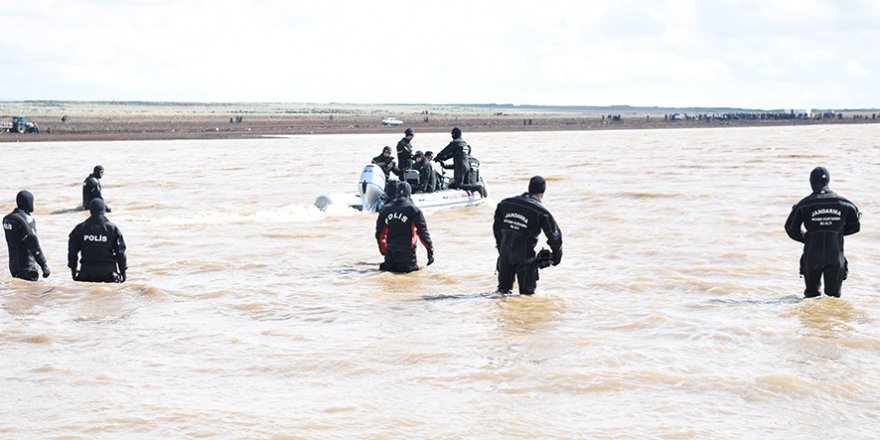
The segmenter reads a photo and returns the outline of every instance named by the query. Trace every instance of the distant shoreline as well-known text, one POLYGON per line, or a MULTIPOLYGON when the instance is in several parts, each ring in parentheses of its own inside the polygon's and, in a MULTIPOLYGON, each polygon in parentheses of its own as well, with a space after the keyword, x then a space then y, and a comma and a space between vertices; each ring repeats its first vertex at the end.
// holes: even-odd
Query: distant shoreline
POLYGON ((880 123, 880 111, 857 110, 831 114, 806 114, 721 109, 664 113, 654 108, 608 107, 618 112, 579 111, 535 110, 535 105, 527 108, 482 106, 378 105, 248 103, 140 103, 36 101, 32 102, 0 102, 0 123, 9 121, 11 115, 25 115, 39 126, 39 133, 0 133, 0 143, 21 142, 152 140, 214 139, 251 139, 266 136, 316 134, 358 134, 379 133, 400 134, 409 126, 422 133, 447 132, 456 125, 466 132, 565 131, 593 130, 826 125, 880 123), (382 124, 382 120, 390 117, 403 121, 401 125, 389 126, 382 124))

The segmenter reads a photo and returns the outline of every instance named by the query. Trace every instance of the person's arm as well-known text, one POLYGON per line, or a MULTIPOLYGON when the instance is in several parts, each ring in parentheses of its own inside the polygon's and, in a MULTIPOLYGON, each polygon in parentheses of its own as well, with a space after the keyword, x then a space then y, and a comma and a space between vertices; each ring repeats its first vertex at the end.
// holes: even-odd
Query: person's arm
POLYGON ((846 210, 848 211, 844 228, 843 235, 849 235, 854 234, 860 231, 860 220, 861 214, 856 206, 852 205, 850 209, 846 210))
POLYGON ((117 238, 114 251, 116 256, 117 265, 119 270, 119 272, 122 277, 122 281, 125 281, 127 269, 128 269, 126 251, 126 245, 122 233, 116 228, 117 238))
POLYGON ((387 231, 388 233, 387 225, 384 220, 385 218, 385 212, 384 210, 379 213, 376 223, 376 229, 375 236, 379 248, 380 254, 385 255, 386 250, 387 246, 387 231))
POLYGON ((80 240, 81 234, 78 233, 77 228, 73 228, 75 229, 70 233, 69 237, 68 250, 68 267, 70 268, 71 272, 73 278, 76 279, 76 275, 78 260, 78 255, 81 249, 81 245, 80 240))
POLYGON ((547 242, 551 249, 552 253, 552 263, 554 266, 560 264, 562 257, 562 235, 560 230, 552 215, 548 211, 543 219, 542 226, 543 231, 547 238, 547 242))
POLYGON ((785 230, 788 236, 792 239, 799 242, 804 243, 805 239, 804 233, 801 227, 803 220, 800 210, 798 205, 794 205, 791 212, 786 221, 785 226, 785 230))
POLYGON ((433 243, 428 230, 425 218, 421 210, 417 208, 413 208, 413 221, 420 240, 427 251, 428 260, 427 265, 431 265, 434 261, 433 254, 434 256, 434 250, 433 243))
POLYGON ((500 251, 500 247, 502 235, 503 216, 502 207, 502 203, 499 203, 496 208, 494 216, 493 229, 493 233, 495 240, 496 244, 496 248, 500 251))
POLYGON ((28 249, 34 257, 36 262, 41 268, 44 278, 48 278, 51 272, 44 254, 41 248, 36 232, 28 227, 27 231, 26 244, 28 249))

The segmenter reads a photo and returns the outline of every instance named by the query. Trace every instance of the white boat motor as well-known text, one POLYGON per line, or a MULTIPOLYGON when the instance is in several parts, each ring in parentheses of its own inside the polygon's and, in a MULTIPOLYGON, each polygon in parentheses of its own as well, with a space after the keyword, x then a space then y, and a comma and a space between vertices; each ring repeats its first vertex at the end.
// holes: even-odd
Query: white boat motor
POLYGON ((414 190, 419 187, 420 180, 420 176, 418 171, 414 169, 409 169, 404 172, 405 181, 409 183, 414 190))
POLYGON ((384 202, 386 197, 385 193, 386 179, 383 171, 377 164, 368 164, 363 169, 358 180, 358 192, 362 202, 361 211, 378 211, 384 202))

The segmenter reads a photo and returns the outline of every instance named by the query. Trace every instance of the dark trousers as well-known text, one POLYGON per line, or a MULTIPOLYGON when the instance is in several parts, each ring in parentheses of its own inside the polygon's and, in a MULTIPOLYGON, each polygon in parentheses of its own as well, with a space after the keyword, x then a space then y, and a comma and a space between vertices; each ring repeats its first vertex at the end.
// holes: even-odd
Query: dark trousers
POLYGON ((35 271, 22 271, 12 275, 13 277, 29 281, 38 281, 39 277, 39 273, 35 271))
POLYGON ((380 270, 398 273, 406 273, 419 270, 417 262, 415 249, 407 247, 394 247, 388 246, 385 252, 385 261, 380 264, 380 270))
POLYGON ((113 283, 117 283, 121 282, 121 278, 119 274, 115 273, 90 273, 81 271, 77 275, 76 280, 84 282, 96 282, 113 283))
POLYGON ((539 279, 538 272, 538 268, 534 261, 517 263, 511 264, 504 256, 499 256, 497 264, 498 280, 498 290, 504 292, 509 292, 512 288, 515 277, 519 287, 519 293, 525 295, 533 295, 536 289, 537 280, 539 279))
POLYGON ((805 297, 816 297, 820 295, 819 288, 824 277, 824 293, 829 296, 840 297, 841 293, 842 282, 846 279, 846 268, 836 264, 834 265, 806 265, 803 269, 803 274, 806 288, 805 291, 805 297))

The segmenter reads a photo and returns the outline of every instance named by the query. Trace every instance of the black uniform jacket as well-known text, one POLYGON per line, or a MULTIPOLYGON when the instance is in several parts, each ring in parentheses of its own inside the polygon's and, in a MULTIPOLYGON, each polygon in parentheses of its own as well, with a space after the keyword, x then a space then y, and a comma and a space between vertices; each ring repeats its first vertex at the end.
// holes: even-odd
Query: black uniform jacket
POLYGON ((408 248, 414 250, 416 246, 416 237, 419 237, 426 249, 433 252, 433 244, 427 227, 425 218, 421 210, 413 204, 409 197, 405 195, 400 195, 383 208, 377 219, 375 236, 381 253, 384 255, 387 248, 392 247, 400 249, 408 248))
POLYGON ((80 272, 99 275, 115 273, 118 267, 119 272, 125 272, 127 268, 126 246, 122 234, 116 225, 111 222, 103 215, 93 215, 85 221, 77 225, 69 235, 68 256, 68 267, 76 270, 78 253, 82 253, 80 272))
POLYGON ((499 254, 511 264, 519 264, 526 263, 535 256, 534 248, 538 241, 538 236, 542 230, 547 238, 547 242, 553 252, 553 260, 556 265, 561 261, 562 253, 562 235, 552 215, 543 205, 539 197, 528 193, 502 200, 497 206, 494 219, 493 230, 499 254))
POLYGON ((42 251, 38 240, 35 219, 20 208, 16 208, 9 214, 3 218, 2 223, 6 238, 9 255, 9 264, 10 272, 13 276, 25 272, 38 272, 38 268, 46 266, 46 258, 42 251))
POLYGON ((436 161, 443 161, 452 158, 454 164, 453 168, 454 172, 454 178, 459 185, 465 183, 464 178, 470 170, 468 159, 470 151, 470 147, 462 138, 456 138, 445 147, 435 158, 436 161))
POLYGON ((860 228, 859 211, 853 203, 831 191, 826 187, 813 193, 794 205, 785 225, 785 230, 791 239, 804 243, 804 263, 809 265, 826 264, 838 264, 843 265, 844 257, 844 236, 859 232, 860 228), (802 224, 806 231, 802 229, 802 224))
POLYGON ((385 157, 385 156, 381 154, 372 159, 372 163, 378 165, 383 171, 387 180, 392 172, 399 176, 400 172, 392 156, 385 157))
POLYGON ((411 142, 404 136, 397 144, 396 149, 397 151, 398 165, 401 170, 412 169, 414 160, 413 153, 413 148, 411 142))
POLYGON ((101 191, 101 186, 100 179, 92 173, 83 181, 83 209, 89 209, 89 204, 93 199, 98 198, 103 199, 101 191))

